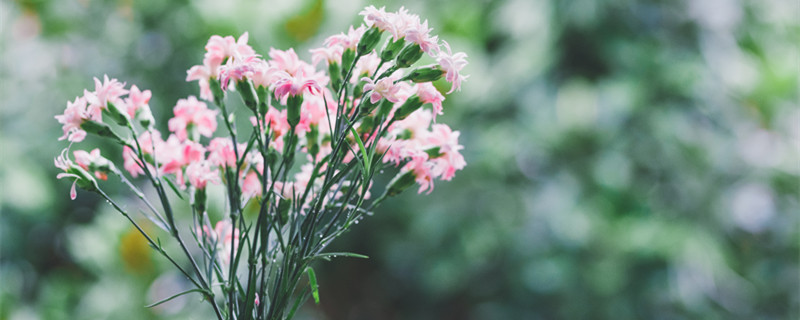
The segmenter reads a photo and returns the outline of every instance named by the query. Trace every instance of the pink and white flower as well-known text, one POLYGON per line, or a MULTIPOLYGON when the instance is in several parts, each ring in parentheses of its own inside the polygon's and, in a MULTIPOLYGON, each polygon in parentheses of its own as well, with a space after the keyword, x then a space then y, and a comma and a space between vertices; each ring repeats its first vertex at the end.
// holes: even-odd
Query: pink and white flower
MULTIPOLYGON (((108 160, 101 156, 99 148, 96 148, 89 152, 82 150, 77 150, 73 152, 76 164, 88 172, 93 171, 89 168, 92 167, 96 168, 103 166, 109 167, 110 163, 108 160)), ((95 177, 102 180, 107 180, 107 172, 106 172, 97 169, 94 173, 95 177)))
POLYGON ((71 200, 75 200, 77 196, 77 191, 76 189, 77 185, 77 181, 82 178, 76 174, 68 173, 73 165, 72 163, 66 156, 67 149, 64 149, 60 155, 54 159, 54 163, 56 167, 64 171, 64 172, 57 174, 57 179, 68 178, 73 178, 74 180, 70 190, 70 196, 71 200))
MULTIPOLYGON (((235 168, 237 159, 233 146, 231 138, 215 138, 210 141, 208 148, 209 153, 208 158, 209 161, 216 166, 225 166, 235 168)), ((239 144, 238 149, 241 157, 246 146, 243 144, 239 144)))
POLYGON ((438 36, 431 36, 430 33, 433 29, 428 27, 428 22, 427 20, 422 23, 418 23, 407 29, 405 39, 420 46, 421 50, 431 56, 434 56, 439 53, 438 36))
POLYGON ((85 97, 77 97, 73 102, 67 102, 67 106, 63 115, 59 115, 55 116, 59 123, 63 124, 62 129, 64 134, 57 140, 62 140, 67 139, 71 142, 80 142, 86 137, 87 133, 81 129, 81 125, 88 120, 101 121, 102 118, 100 109, 89 109, 85 97))
POLYGON ((439 66, 445 73, 445 79, 452 84, 451 90, 447 92, 449 94, 456 90, 460 90, 461 82, 469 76, 462 76, 460 72, 468 63, 466 60, 467 56, 464 52, 460 52, 453 54, 449 45, 445 40, 443 44, 447 51, 440 51, 437 60, 439 66))
POLYGON ((204 189, 209 182, 217 184, 221 183, 219 172, 213 164, 209 161, 203 161, 191 162, 186 168, 186 176, 190 184, 197 189, 204 189))
POLYGON ((432 105, 433 113, 433 120, 435 123, 437 115, 443 114, 442 102, 446 98, 429 82, 416 84, 417 94, 420 99, 423 103, 429 103, 432 105))
POLYGON ((170 131, 174 132, 181 141, 189 138, 186 130, 190 127, 199 134, 208 137, 212 136, 217 127, 216 116, 219 110, 212 110, 208 109, 205 103, 197 100, 193 95, 186 99, 180 99, 173 110, 175 117, 169 120, 168 125, 170 131))
POLYGON ((328 47, 339 46, 345 49, 349 49, 355 51, 359 41, 367 29, 363 26, 354 29, 351 25, 347 33, 341 33, 337 35, 330 36, 325 40, 324 45, 328 47))
POLYGON ((396 86, 392 78, 390 77, 382 78, 376 83, 370 78, 364 76, 361 80, 367 83, 363 87, 365 92, 372 92, 370 96, 370 101, 374 104, 381 100, 381 98, 386 98, 387 100, 395 103, 399 101, 397 94, 401 87, 396 86))
POLYGON ((382 31, 392 30, 393 26, 392 21, 393 15, 385 12, 385 6, 378 9, 374 6, 370 5, 358 14, 364 16, 364 20, 365 24, 369 27, 373 27, 377 28, 382 31))
POLYGON ((276 81, 275 85, 274 94, 277 99, 281 100, 281 103, 285 103, 288 96, 296 96, 301 94, 306 90, 312 94, 318 94, 322 92, 322 88, 316 80, 311 79, 307 79, 301 76, 288 76, 276 81))
POLYGON ((120 97, 128 93, 128 90, 124 89, 125 84, 120 82, 116 79, 109 79, 107 75, 104 75, 104 79, 102 83, 98 78, 94 78, 95 86, 95 91, 91 92, 85 91, 85 97, 90 106, 96 106, 102 109, 106 108, 108 102, 116 103, 120 101, 120 97))

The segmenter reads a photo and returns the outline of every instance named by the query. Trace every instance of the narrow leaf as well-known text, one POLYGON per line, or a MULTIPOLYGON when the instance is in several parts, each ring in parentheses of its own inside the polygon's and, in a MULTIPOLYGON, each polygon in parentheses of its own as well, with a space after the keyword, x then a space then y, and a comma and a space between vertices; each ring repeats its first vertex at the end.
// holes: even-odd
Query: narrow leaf
POLYGON ((182 195, 179 191, 179 190, 171 180, 167 178, 163 179, 166 181, 168 185, 181 200, 185 200, 184 199, 182 195))
POLYGON ((323 253, 316 256, 319 257, 326 258, 328 257, 335 258, 340 256, 343 257, 359 258, 364 259, 368 259, 369 257, 368 256, 355 253, 347 252, 332 252, 328 253, 323 253))
POLYGON ((169 301, 183 295, 193 292, 203 292, 203 289, 202 289, 194 288, 196 289, 192 289, 178 293, 165 299, 161 300, 157 302, 146 306, 146 308, 151 308, 159 305, 169 301))

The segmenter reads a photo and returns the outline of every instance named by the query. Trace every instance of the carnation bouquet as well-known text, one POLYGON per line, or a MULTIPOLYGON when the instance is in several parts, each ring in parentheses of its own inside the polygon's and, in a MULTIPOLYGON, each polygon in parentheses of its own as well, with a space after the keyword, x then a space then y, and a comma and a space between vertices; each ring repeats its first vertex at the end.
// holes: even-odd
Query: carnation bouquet
POLYGON ((312 262, 338 256, 365 257, 354 253, 325 252, 326 247, 386 199, 418 183, 418 193, 433 191, 434 179, 449 180, 466 165, 456 131, 435 119, 442 111, 444 96, 432 83, 440 79, 449 83, 449 94, 458 89, 466 77, 459 72, 467 64, 464 52, 453 53, 448 43, 431 34, 428 22, 402 8, 394 13, 371 6, 363 10, 364 24, 328 38, 322 47, 310 50, 312 64, 300 59, 295 51, 271 49, 266 58, 249 47, 247 32, 237 38, 213 36, 208 41, 203 63, 189 68, 186 80, 199 83, 199 99, 193 96, 178 100, 167 123, 169 134, 161 133, 148 104, 153 93, 105 76, 103 80, 95 79, 95 88, 74 99, 56 119, 64 126, 62 139, 71 142, 55 160, 61 178, 73 181, 69 197, 75 199, 78 188, 99 194, 135 226, 154 250, 170 262, 193 287, 152 305, 157 305, 186 294, 198 294, 208 303, 217 319, 288 319, 308 299, 320 300, 312 262), (101 150, 71 150, 90 134, 120 145, 121 167, 101 155, 101 150), (142 203, 133 213, 102 190, 107 180, 119 180, 142 203), (161 239, 132 214, 145 216, 152 224, 163 230, 178 252, 168 252, 161 239), (224 208, 210 208, 208 198, 215 189, 224 193, 224 208), (384 170, 396 175, 382 186, 372 185, 384 170), (234 91, 244 107, 228 107, 234 91), (172 202, 187 201, 189 210, 180 210, 172 202), (248 117, 249 121, 237 122, 237 117, 248 117), (243 214, 250 207, 254 215, 243 214))

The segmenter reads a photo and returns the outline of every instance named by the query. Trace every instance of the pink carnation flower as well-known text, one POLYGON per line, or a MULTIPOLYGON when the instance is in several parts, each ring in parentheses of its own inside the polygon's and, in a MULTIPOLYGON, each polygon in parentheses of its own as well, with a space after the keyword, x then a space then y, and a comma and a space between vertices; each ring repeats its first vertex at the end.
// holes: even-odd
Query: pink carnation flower
POLYGON ((190 126, 200 134, 207 137, 212 136, 217 127, 216 116, 219 110, 212 110, 208 109, 205 103, 197 100, 193 95, 186 99, 180 99, 177 103, 173 110, 175 116, 167 122, 170 131, 174 132, 181 141, 188 138, 187 129, 190 126))
POLYGON ((282 70, 294 77, 300 76, 307 77, 311 77, 315 72, 314 67, 299 58, 294 49, 291 49, 284 51, 271 48, 269 54, 270 59, 269 64, 280 70, 282 70))
POLYGON ((376 84, 372 79, 364 76, 361 80, 367 83, 363 86, 364 92, 372 91, 370 98, 371 103, 375 104, 382 98, 386 98, 387 100, 395 103, 399 101, 399 98, 396 96, 400 88, 394 84, 394 81, 389 77, 380 79, 376 84))
POLYGON ((443 155, 434 159, 436 173, 441 176, 441 180, 451 180, 456 171, 463 169, 466 165, 465 159, 459 152, 464 148, 458 142, 458 138, 460 134, 458 131, 452 131, 450 127, 444 124, 433 124, 431 133, 427 136, 427 142, 434 146, 439 147, 439 152, 443 155))
POLYGON ((445 79, 452 84, 451 90, 447 92, 449 94, 456 90, 460 90, 461 82, 469 76, 463 76, 459 73, 468 63, 466 60, 467 56, 464 52, 460 52, 453 54, 449 45, 446 41, 442 41, 446 49, 446 52, 442 51, 439 54, 437 60, 439 66, 445 73, 445 79))
POLYGON ((423 103, 431 103, 433 111, 433 120, 435 123, 437 115, 443 114, 442 102, 446 98, 429 82, 424 83, 420 83, 416 84, 417 94, 420 99, 423 103))
POLYGON ((378 9, 374 6, 370 5, 358 14, 364 16, 364 20, 365 24, 369 27, 373 27, 377 28, 382 31, 392 30, 393 26, 392 21, 393 15, 385 12, 385 6, 378 9))
POLYGON ((83 140, 87 134, 84 130, 81 129, 81 125, 88 120, 101 121, 101 110, 88 108, 86 99, 83 97, 78 97, 72 102, 67 101, 67 106, 63 115, 59 115, 55 116, 59 123, 63 124, 62 129, 64 134, 57 140, 62 140, 67 139, 71 142, 79 142, 83 140))
POLYGON ((350 49, 355 51, 359 41, 367 29, 363 26, 354 29, 351 25, 346 35, 344 32, 337 35, 330 36, 325 40, 324 45, 328 47, 339 46, 345 49, 350 49))
POLYGON ((317 94, 321 92, 322 88, 316 80, 303 78, 302 76, 287 76, 275 82, 274 96, 284 104, 288 96, 296 96, 301 94, 306 90, 313 94, 317 94))
MULTIPOLYGON (((109 165, 110 164, 107 159, 103 158, 100 154, 100 150, 96 148, 89 152, 82 150, 77 150, 73 152, 77 165, 87 171, 91 172, 90 167, 91 166, 109 165)), ((94 174, 97 178, 103 180, 107 180, 107 173, 100 171, 95 171, 94 174)))
POLYGON ((74 178, 74 180, 70 190, 70 196, 71 200, 75 200, 77 197, 77 192, 76 188, 78 179, 82 179, 78 175, 67 173, 70 169, 73 164, 66 156, 67 149, 64 149, 60 155, 54 159, 54 163, 56 167, 66 172, 63 172, 56 175, 57 179, 68 178, 74 178))
POLYGON ((255 171, 250 171, 246 175, 242 181, 242 194, 245 202, 250 199, 256 196, 261 194, 261 184, 258 176, 255 171))
POLYGON ((405 38, 409 41, 420 46, 421 50, 431 56, 434 56, 439 53, 438 36, 430 36, 431 29, 428 28, 428 22, 427 20, 422 23, 417 23, 407 30, 405 38))
POLYGON ((109 79, 107 75, 104 75, 104 79, 102 83, 98 78, 94 78, 95 86, 95 91, 91 92, 85 91, 85 96, 88 103, 92 106, 97 106, 104 109, 109 101, 117 104, 121 96, 128 93, 128 90, 124 89, 125 84, 120 82, 116 79, 109 79))
MULTIPOLYGON (((215 138, 210 141, 208 148, 209 153, 208 160, 211 163, 216 166, 221 166, 236 167, 236 154, 234 150, 232 142, 230 138, 215 138)), ((246 146, 241 143, 238 147, 241 156, 246 146)))
POLYGON ((216 168, 212 168, 211 162, 207 161, 191 162, 186 168, 186 176, 192 186, 198 189, 204 189, 208 182, 219 184, 221 181, 219 176, 219 172, 216 168))
POLYGON ((330 47, 324 47, 312 49, 309 50, 312 55, 312 63, 315 67, 320 61, 325 61, 329 65, 333 63, 341 64, 341 61, 343 53, 343 47, 339 46, 334 46, 330 47))
POLYGON ((149 101, 151 98, 152 94, 150 90, 141 91, 136 85, 132 85, 128 96, 126 100, 127 112, 131 119, 137 118, 137 113, 145 113, 150 114, 149 107, 149 101))
POLYGON ((402 171, 408 172, 409 171, 413 172, 414 176, 416 177, 416 181, 420 186, 418 193, 428 190, 426 194, 430 194, 433 190, 434 186, 433 181, 434 177, 432 174, 431 163, 427 161, 427 155, 423 153, 412 158, 404 167, 402 171))

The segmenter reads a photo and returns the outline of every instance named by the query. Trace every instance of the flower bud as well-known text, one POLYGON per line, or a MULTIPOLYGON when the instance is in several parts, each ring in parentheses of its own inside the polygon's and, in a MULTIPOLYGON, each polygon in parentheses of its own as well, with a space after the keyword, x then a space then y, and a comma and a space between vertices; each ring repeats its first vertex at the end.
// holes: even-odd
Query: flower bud
MULTIPOLYGON (((370 114, 378 105, 378 103, 372 103, 371 99, 365 99, 363 103, 359 105, 360 113, 365 114, 370 114)), ((384 100, 386 99, 382 99, 382 101, 384 100)))
POLYGON ((267 87, 259 86, 257 87, 256 88, 256 94, 259 102, 258 107, 258 113, 261 115, 265 115, 268 111, 268 107, 267 100, 269 97, 269 90, 267 87))
POLYGON ((127 126, 131 123, 126 112, 122 112, 117 106, 110 101, 108 101, 105 109, 103 109, 103 113, 107 115, 118 124, 121 126, 127 126))
POLYGON ((402 120, 415 111, 421 107, 423 103, 417 95, 414 95, 406 100, 406 101, 395 113, 395 120, 402 120))
POLYGON ((206 188, 195 188, 193 195, 192 203, 195 207, 198 213, 202 214, 206 212, 207 198, 206 188))
POLYGON ((291 207, 292 201, 291 199, 280 199, 278 203, 278 210, 277 215, 278 221, 281 226, 285 225, 288 221, 288 214, 291 207))
POLYGON ((404 39, 399 39, 395 41, 390 37, 387 42, 385 46, 382 50, 380 57, 382 61, 389 61, 395 58, 402 48, 405 43, 404 39))
POLYGON ((416 83, 432 82, 437 80, 441 78, 445 74, 446 73, 437 67, 422 67, 414 70, 402 79, 405 80, 410 80, 416 83))
POLYGON ((256 96, 256 92, 253 86, 251 81, 245 80, 240 81, 236 81, 236 87, 246 106, 253 111, 257 112, 259 101, 258 97, 256 96))
POLYGON ((219 80, 215 78, 211 78, 210 80, 209 78, 209 86, 213 96, 214 103, 219 106, 222 105, 224 98, 225 93, 224 92, 221 87, 220 84, 219 80))
POLYGON ((411 186, 416 182, 416 178, 413 171, 402 171, 390 181, 387 187, 386 194, 389 196, 395 196, 399 194, 411 186))
POLYGON ((76 176, 76 185, 82 189, 92 192, 99 190, 99 186, 93 176, 88 172, 79 166, 71 165, 67 172, 68 173, 76 176))
POLYGON ((307 146, 308 153, 315 159, 320 150, 320 146, 318 140, 319 134, 318 125, 310 125, 310 131, 306 134, 307 146))
POLYGON ((367 30, 363 35, 358 44, 357 49, 358 56, 362 56, 368 53, 374 49, 378 43, 381 37, 382 31, 374 27, 367 30))
POLYGON ((380 104, 378 110, 376 114, 376 119, 384 119, 388 116, 392 109, 394 105, 394 103, 388 100, 384 99, 383 99, 380 104))
POLYGON ((344 75, 348 72, 350 67, 354 61, 355 57, 355 52, 351 49, 348 48, 343 51, 342 58, 342 69, 341 74, 344 75))
POLYGON ((397 68, 405 68, 409 67, 417 61, 422 57, 423 53, 419 45, 415 43, 405 47, 400 53, 397 58, 396 63, 397 68))
POLYGON ((303 98, 302 95, 289 95, 287 101, 287 122, 289 123, 290 127, 294 128, 299 122, 301 117, 301 106, 303 102, 303 98))
POLYGON ((341 87, 342 83, 342 79, 341 68, 336 62, 331 61, 328 65, 328 69, 332 87, 337 93, 341 87))
POLYGON ((112 130, 107 124, 101 122, 90 120, 86 120, 81 124, 80 128, 88 133, 92 133, 102 137, 110 138, 122 144, 125 142, 115 133, 112 130))

